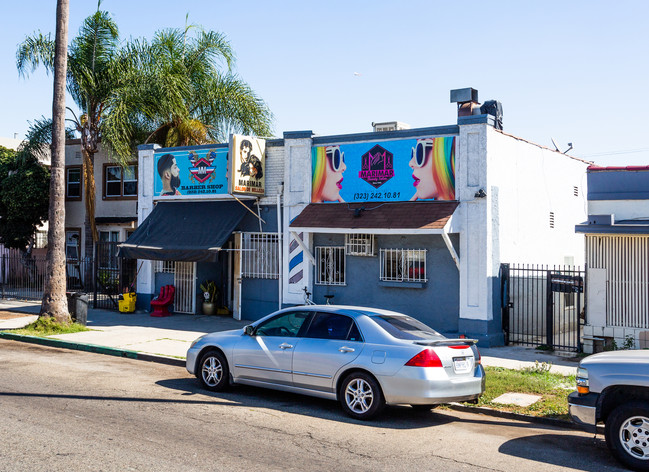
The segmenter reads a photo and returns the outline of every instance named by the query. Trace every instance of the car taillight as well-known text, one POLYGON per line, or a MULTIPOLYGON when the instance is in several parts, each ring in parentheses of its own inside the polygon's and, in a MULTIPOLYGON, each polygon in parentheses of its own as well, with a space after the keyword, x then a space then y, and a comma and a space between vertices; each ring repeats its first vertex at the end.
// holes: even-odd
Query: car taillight
POLYGON ((452 346, 448 346, 452 349, 468 349, 471 347, 467 345, 454 345, 452 346))
POLYGON ((440 359, 435 352, 431 349, 425 349, 416 355, 412 358, 405 364, 406 366, 427 367, 442 367, 442 363, 440 359))

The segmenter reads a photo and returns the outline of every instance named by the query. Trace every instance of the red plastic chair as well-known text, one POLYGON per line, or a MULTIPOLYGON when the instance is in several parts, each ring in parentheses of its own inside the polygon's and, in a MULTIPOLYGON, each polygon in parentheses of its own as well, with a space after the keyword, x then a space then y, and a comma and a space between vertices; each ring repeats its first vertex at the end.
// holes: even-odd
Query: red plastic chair
POLYGON ((173 285, 166 285, 161 288, 159 296, 155 298, 151 301, 151 306, 153 307, 153 311, 151 314, 152 317, 161 317, 170 316, 171 314, 168 310, 169 305, 173 304, 174 300, 175 288, 173 285))

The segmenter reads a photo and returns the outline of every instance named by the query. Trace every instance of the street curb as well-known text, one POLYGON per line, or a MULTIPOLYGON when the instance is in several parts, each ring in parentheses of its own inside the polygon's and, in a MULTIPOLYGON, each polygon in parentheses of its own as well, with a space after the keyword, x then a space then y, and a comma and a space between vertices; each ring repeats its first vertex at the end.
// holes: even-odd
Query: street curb
MULTIPOLYGON (((556 427, 560 428, 580 431, 584 431, 584 429, 575 423, 565 420, 551 418, 539 417, 517 413, 497 410, 491 408, 466 406, 458 403, 445 404, 452 410, 470 413, 481 414, 506 419, 522 421, 556 427)), ((603 427, 599 432, 600 426, 598 426, 598 434, 603 434, 603 427)))
POLYGON ((0 332, 0 338, 52 347, 89 352, 150 362, 154 362, 174 366, 185 367, 186 363, 185 360, 142 353, 136 351, 82 343, 72 342, 56 339, 34 336, 22 335, 6 332, 0 332))

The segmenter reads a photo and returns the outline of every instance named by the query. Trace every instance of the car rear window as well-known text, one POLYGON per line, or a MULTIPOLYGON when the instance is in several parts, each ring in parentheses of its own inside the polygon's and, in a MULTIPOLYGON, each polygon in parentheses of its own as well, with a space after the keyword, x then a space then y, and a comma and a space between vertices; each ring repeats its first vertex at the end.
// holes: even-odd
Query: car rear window
POLYGON ((428 326, 413 318, 405 316, 398 316, 383 315, 371 317, 375 322, 395 338, 409 340, 413 340, 437 338, 443 338, 443 336, 428 326))

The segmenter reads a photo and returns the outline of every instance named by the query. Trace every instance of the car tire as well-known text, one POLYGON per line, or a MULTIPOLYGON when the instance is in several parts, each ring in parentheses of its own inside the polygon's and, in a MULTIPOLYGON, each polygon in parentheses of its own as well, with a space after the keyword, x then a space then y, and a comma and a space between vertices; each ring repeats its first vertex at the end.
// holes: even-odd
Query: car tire
POLYGON ((376 417, 383 409, 385 405, 385 401, 380 387, 377 381, 370 375, 363 372, 354 372, 345 377, 340 387, 339 397, 342 407, 346 414, 354 418, 361 420, 369 420, 376 417))
POLYGON ((649 471, 649 403, 643 402, 633 402, 616 407, 609 416, 605 425, 605 436, 607 445, 617 459, 631 469, 643 471, 649 471))
POLYGON ((437 407, 439 405, 435 404, 414 404, 410 406, 415 410, 423 412, 429 411, 437 407))
POLYGON ((197 377, 204 388, 211 391, 223 391, 229 386, 229 371, 227 361, 222 353, 216 350, 210 350, 202 355, 196 374, 197 377))

